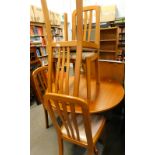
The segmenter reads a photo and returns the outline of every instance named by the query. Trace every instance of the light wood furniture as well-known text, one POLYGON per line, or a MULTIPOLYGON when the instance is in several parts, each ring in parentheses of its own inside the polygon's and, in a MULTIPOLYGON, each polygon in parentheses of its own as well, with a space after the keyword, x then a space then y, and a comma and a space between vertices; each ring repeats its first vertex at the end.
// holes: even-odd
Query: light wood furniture
MULTIPOLYGON (((77 11, 72 14, 77 16, 75 17, 76 21, 73 22, 73 31, 77 32, 75 33, 73 32, 73 39, 77 40, 58 42, 52 42, 52 36, 50 33, 50 23, 49 18, 47 5, 45 0, 41 0, 42 4, 42 7, 45 19, 47 34, 48 47, 47 47, 49 55, 48 60, 49 64, 49 68, 48 87, 48 92, 52 92, 52 88, 53 82, 52 78, 53 76, 53 53, 56 51, 58 53, 62 51, 67 51, 70 53, 71 50, 74 49, 76 50, 75 65, 75 72, 74 87, 74 91, 73 95, 78 97, 79 92, 80 74, 80 70, 82 59, 82 53, 83 49, 91 50, 96 51, 99 49, 99 42, 97 45, 97 42, 87 41, 86 38, 87 24, 86 19, 89 18, 90 20, 89 24, 87 25, 91 24, 92 13, 89 13, 90 17, 88 17, 86 12, 89 10, 90 12, 95 9, 96 13, 96 21, 100 20, 99 19, 99 9, 101 8, 93 6, 91 9, 91 7, 87 7, 83 9, 82 5, 82 0, 80 0, 76 1, 76 3, 77 11), (84 32, 83 29, 83 11, 84 9, 84 14, 85 18, 84 23, 84 32), (74 37, 76 33, 76 38, 74 38, 74 37), (75 22, 77 23, 75 27, 75 22), (77 31, 75 29, 77 26, 77 31)), ((96 66, 98 66, 98 60, 97 62, 98 57, 98 53, 97 53, 90 56, 90 54, 88 60, 86 60, 87 66, 87 85, 88 101, 90 98, 90 93, 91 95, 90 88, 90 76, 89 78, 90 72, 90 64, 92 61, 96 61, 96 66)), ((96 67, 96 75, 97 80, 96 84, 99 84, 98 67, 96 67)), ((99 30, 99 26, 96 30, 96 37, 99 41, 99 33, 97 33, 99 30)), ((90 25, 88 29, 89 35, 87 36, 90 36, 91 29, 90 25)), ((71 55, 71 53, 69 57, 73 57, 71 55)), ((88 40, 90 39, 89 37, 88 40)))
MULTIPOLYGON (((114 80, 118 82, 123 85, 124 85, 125 75, 125 62, 121 61, 113 60, 107 60, 99 59, 99 64, 100 80, 103 81, 109 79, 114 80)), ((94 78, 95 78, 96 74, 96 69, 94 65, 92 63, 91 68, 91 77, 94 78)))
MULTIPOLYGON (((107 79, 102 80, 99 87, 96 87, 96 80, 92 79, 91 80, 91 87, 92 89, 91 94, 91 98, 89 101, 89 103, 87 100, 87 95, 86 80, 85 76, 81 76, 81 81, 79 87, 79 98, 85 99, 83 100, 87 101, 87 105, 88 104, 90 113, 98 113, 105 112, 117 106, 122 100, 124 96, 124 89, 122 85, 123 84, 121 84, 115 80, 107 79)), ((70 77, 69 84, 70 82, 69 87, 70 95, 72 96, 74 88, 74 84, 73 86, 74 81, 74 77, 70 77)), ((77 113, 81 113, 81 110, 77 107, 76 111, 77 113)), ((69 112, 70 112, 69 108, 68 111, 69 112)))
POLYGON ((43 102, 44 104, 44 99, 43 97, 46 91, 47 87, 47 78, 48 68, 47 66, 43 66, 41 67, 40 67, 33 71, 32 75, 35 87, 40 103, 43 104, 44 111, 45 117, 46 128, 50 127, 49 126, 48 121, 48 114, 46 109, 45 108, 43 102))
POLYGON ((112 27, 108 28, 101 28, 100 31, 100 59, 107 59, 116 60, 117 53, 118 51, 118 40, 119 36, 118 31, 118 27, 112 27))
POLYGON ((98 154, 98 152, 95 146, 96 143, 98 139, 102 133, 105 126, 105 118, 102 116, 96 115, 92 115, 90 116, 88 105, 84 100, 79 98, 60 94, 51 93, 47 93, 45 96, 45 106, 49 113, 53 123, 56 129, 58 138, 59 148, 59 155, 63 155, 63 140, 65 140, 75 144, 79 145, 88 149, 88 155, 98 154), (55 111, 61 120, 62 124, 61 127, 59 124, 55 115, 55 111), (77 106, 82 110, 81 115, 76 114, 76 108, 77 106), (70 113, 67 112, 67 108, 71 109, 70 113))

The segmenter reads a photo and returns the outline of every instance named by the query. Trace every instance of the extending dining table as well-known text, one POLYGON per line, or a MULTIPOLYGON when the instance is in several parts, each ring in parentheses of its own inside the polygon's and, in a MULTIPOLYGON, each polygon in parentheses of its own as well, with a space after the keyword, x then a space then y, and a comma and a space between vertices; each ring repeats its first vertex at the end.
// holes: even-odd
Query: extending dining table
MULTIPOLYGON (((97 87, 96 82, 96 81, 97 80, 93 79, 91 81, 91 98, 89 102, 87 102, 89 107, 89 112, 92 113, 98 113, 105 112, 115 107, 120 103, 124 96, 124 89, 122 85, 118 82, 110 79, 101 80, 99 85, 97 87)), ((80 79, 79 92, 79 97, 87 101, 87 94, 86 79, 85 77, 81 75, 80 79)), ((73 96, 74 80, 74 76, 70 76, 72 77, 69 77, 69 95, 73 96)), ((75 109, 76 113, 81 113, 81 111, 80 107, 77 106, 75 109)), ((70 112, 70 110, 71 109, 67 108, 67 111, 70 112)))

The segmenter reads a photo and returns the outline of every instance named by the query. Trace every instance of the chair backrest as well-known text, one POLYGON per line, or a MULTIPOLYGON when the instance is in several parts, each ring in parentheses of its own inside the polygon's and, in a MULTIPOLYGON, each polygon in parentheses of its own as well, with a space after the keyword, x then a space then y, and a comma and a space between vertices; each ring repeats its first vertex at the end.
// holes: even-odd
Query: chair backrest
POLYGON ((56 69, 55 86, 55 92, 58 93, 65 94, 69 94, 69 76, 70 60, 70 48, 68 47, 63 47, 61 48, 53 48, 57 54, 58 56, 56 64, 56 69))
POLYGON ((78 124, 78 119, 77 119, 79 115, 75 111, 75 106, 77 106, 82 109, 80 110, 82 111, 80 115, 81 118, 82 116, 82 120, 80 120, 80 125, 82 124, 84 128, 85 132, 85 135, 87 140, 87 144, 91 146, 93 142, 92 139, 92 134, 90 122, 90 116, 87 103, 84 100, 77 97, 53 93, 47 93, 44 97, 45 101, 44 103, 46 108, 48 111, 59 136, 65 137, 67 139, 76 143, 82 143, 82 141, 80 138, 80 130, 78 124), (61 120, 62 123, 61 127, 59 124, 54 112, 58 115, 61 120), (65 126, 65 128, 67 135, 63 135, 62 131, 62 124, 64 128, 65 126), (67 112, 69 109, 70 113, 67 112))
MULTIPOLYGON (((98 6, 86 6, 88 7, 83 7, 83 41, 93 41, 97 44, 99 45, 100 37, 100 7, 98 6), (94 40, 92 40, 91 35, 92 31, 96 31, 95 32, 93 36, 96 37, 92 39, 94 40), (93 26, 93 30, 92 28, 93 26)), ((77 34, 77 10, 75 10, 72 15, 72 40, 76 40, 77 34)))
POLYGON ((41 67, 40 67, 33 71, 32 75, 33 79, 37 94, 39 98, 39 100, 42 104, 43 102, 43 96, 45 93, 47 89, 47 80, 48 66, 43 66, 41 67))

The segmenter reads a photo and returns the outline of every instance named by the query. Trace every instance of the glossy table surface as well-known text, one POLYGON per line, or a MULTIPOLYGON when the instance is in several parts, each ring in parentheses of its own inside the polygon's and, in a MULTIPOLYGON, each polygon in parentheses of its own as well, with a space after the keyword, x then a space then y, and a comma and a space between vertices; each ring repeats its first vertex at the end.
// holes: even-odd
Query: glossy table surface
MULTIPOLYGON (((99 87, 96 87, 96 83, 95 80, 91 80, 91 101, 88 102, 89 109, 90 113, 95 113, 104 112, 113 108, 118 105, 123 98, 124 96, 124 90, 123 86, 119 83, 115 81, 109 80, 100 81, 100 83, 99 87)), ((86 83, 86 79, 81 76, 80 81, 79 93, 79 97, 84 99, 87 100, 87 92, 86 83)), ((69 81, 70 81, 70 90, 69 94, 72 95, 73 93, 73 91, 74 77, 70 77, 69 81)), ((81 113, 81 112, 80 108, 76 107, 76 111, 77 113, 81 113)), ((68 108, 68 112, 70 111, 68 108)))

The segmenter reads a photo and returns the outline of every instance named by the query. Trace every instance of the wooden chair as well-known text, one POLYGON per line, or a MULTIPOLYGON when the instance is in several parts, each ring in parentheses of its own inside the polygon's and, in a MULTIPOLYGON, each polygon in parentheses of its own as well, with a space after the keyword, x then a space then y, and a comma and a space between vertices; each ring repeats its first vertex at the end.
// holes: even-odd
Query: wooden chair
MULTIPOLYGON (((83 20, 81 22, 83 21, 83 30, 82 41, 90 42, 97 46, 95 50, 90 48, 86 49, 84 47, 82 54, 82 59, 83 61, 90 57, 92 57, 95 53, 93 52, 97 52, 97 54, 99 54, 100 42, 100 7, 98 6, 85 6, 87 7, 83 7, 82 14, 83 20), (93 31, 95 33, 92 35, 93 31), (92 19, 95 18, 95 21, 92 19)), ((72 40, 76 40, 77 38, 77 10, 74 10, 72 16, 72 40)), ((71 58, 75 59, 76 54, 72 53, 72 57, 71 58)))
MULTIPOLYGON (((76 17, 76 20, 77 21, 73 22, 74 26, 76 22, 77 32, 75 29, 76 35, 76 40, 69 41, 55 42, 52 41, 52 36, 50 27, 50 23, 48 10, 46 2, 46 0, 41 0, 45 21, 47 34, 47 39, 48 45, 47 43, 48 59, 49 72, 48 81, 48 92, 52 92, 53 78, 53 60, 54 56, 53 53, 57 53, 59 59, 62 52, 62 60, 63 60, 63 53, 70 53, 72 49, 76 49, 75 66, 74 92, 73 94, 74 96, 78 96, 79 92, 80 74, 80 70, 82 59, 82 53, 83 49, 95 51, 98 51, 99 47, 99 44, 97 44, 97 41, 95 42, 90 41, 91 26, 90 25, 91 22, 89 22, 88 31, 88 40, 86 40, 87 24, 86 20, 87 16, 87 12, 86 14, 85 12, 89 10, 90 21, 91 21, 92 15, 91 10, 96 9, 98 15, 96 16, 96 20, 99 21, 99 7, 94 7, 90 9, 90 7, 85 8, 84 13, 85 21, 84 28, 84 34, 83 31, 83 13, 82 0, 76 0, 76 9, 77 11, 73 13, 76 17)), ((96 74, 97 84, 99 84, 98 59, 98 53, 91 55, 87 60, 86 58, 87 70, 87 97, 89 101, 90 99, 91 94, 90 85, 90 64, 91 62, 96 60, 96 70, 97 68, 96 74)), ((99 41, 99 26, 96 31, 96 37, 99 41)), ((63 61, 59 61, 62 62, 62 67, 64 70, 65 62, 66 57, 63 61)), ((69 54, 69 59, 72 59, 71 54, 69 54)), ((73 34, 73 40, 74 38, 74 32, 73 34)), ((68 54, 64 54, 64 57, 66 55, 68 54)))
POLYGON ((45 108, 43 102, 44 104, 44 99, 43 97, 45 93, 47 90, 47 78, 48 66, 42 66, 44 67, 40 67, 33 71, 32 75, 36 91, 37 94, 39 99, 39 102, 43 104, 44 111, 45 115, 45 119, 46 127, 47 128, 49 127, 48 120, 48 114, 46 109, 45 108))
MULTIPOLYGON (((95 46, 96 44, 96 49, 87 48, 83 48, 82 55, 82 64, 86 64, 86 69, 87 87, 87 96, 88 102, 91 98, 91 90, 90 86, 91 74, 91 62, 95 61, 96 75, 97 84, 99 84, 99 67, 98 60, 99 56, 100 40, 100 7, 98 6, 85 6, 87 7, 83 7, 82 18, 83 16, 83 41, 87 41, 88 43, 92 42, 95 46), (91 36, 94 31, 94 38, 91 36), (93 21, 93 17, 95 17, 95 21, 93 21), (92 23, 95 22, 94 24, 92 23)), ((76 40, 77 38, 77 10, 74 10, 72 16, 72 40, 76 40)), ((76 55, 75 53, 71 52, 71 59, 75 59, 76 55)))
POLYGON ((77 97, 73 97, 71 96, 53 93, 48 93, 44 96, 45 98, 45 103, 44 101, 45 106, 48 111, 51 118, 54 126, 55 126, 57 132, 59 148, 59 155, 63 155, 63 140, 65 140, 75 144, 79 145, 88 149, 88 155, 98 154, 98 152, 95 146, 96 143, 101 134, 102 133, 105 126, 105 119, 103 116, 99 115, 90 115, 87 103, 84 100, 77 97), (80 115, 76 113, 75 109, 75 105, 80 107, 82 112, 80 115), (58 124, 55 114, 56 110, 57 114, 61 120, 62 124, 60 127, 59 122, 58 124), (69 114, 67 111, 68 107, 71 111, 69 114))

